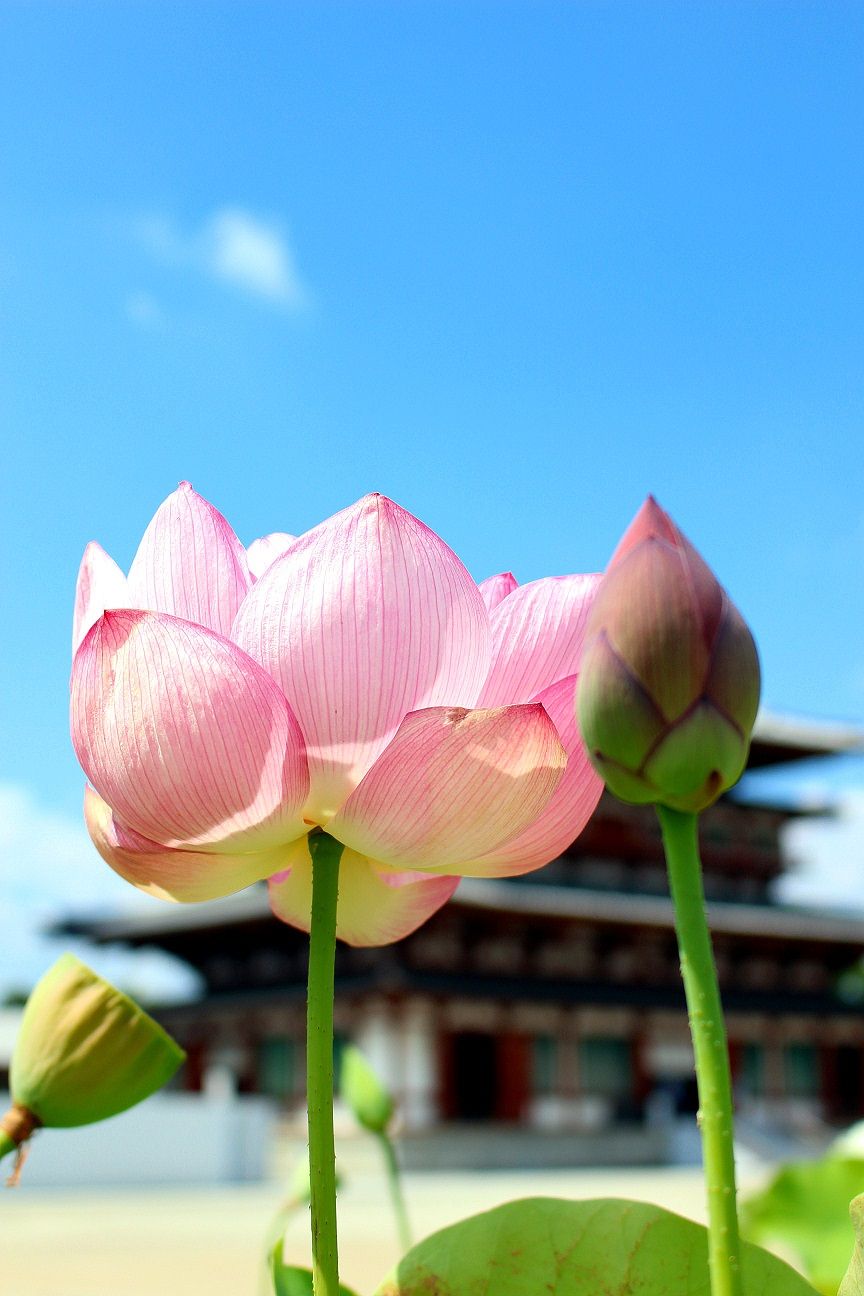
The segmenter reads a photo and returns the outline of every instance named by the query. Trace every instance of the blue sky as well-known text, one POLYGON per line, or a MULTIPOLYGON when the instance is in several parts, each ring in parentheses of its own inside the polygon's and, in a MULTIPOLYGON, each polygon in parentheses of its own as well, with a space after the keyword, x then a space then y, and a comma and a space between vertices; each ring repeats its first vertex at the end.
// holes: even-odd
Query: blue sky
MULTIPOLYGON (((391 495, 442 533, 478 578, 511 566, 519 578, 602 567, 644 494, 652 490, 703 552, 753 625, 763 656, 766 701, 774 708, 864 723, 864 455, 861 451, 864 339, 862 9, 858 4, 400 3, 35 3, 5 5, 0 22, 0 415, 7 447, 2 484, 6 616, 2 633, 3 723, 0 782, 39 815, 78 825, 81 783, 66 731, 69 610, 80 551, 95 537, 126 567, 153 510, 182 477, 218 504, 245 541, 272 529, 300 531, 373 488, 391 495)), ((864 784, 860 761, 829 772, 836 786, 864 784)))

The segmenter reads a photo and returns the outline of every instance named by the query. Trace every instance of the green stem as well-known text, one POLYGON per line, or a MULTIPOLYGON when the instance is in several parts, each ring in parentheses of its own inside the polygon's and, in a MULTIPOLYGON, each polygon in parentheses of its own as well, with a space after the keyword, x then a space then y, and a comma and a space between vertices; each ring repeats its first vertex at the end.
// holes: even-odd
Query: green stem
POLYGON ((10 1135, 4 1131, 0 1129, 0 1161, 7 1155, 17 1150, 17 1145, 10 1135))
POLYGON ((698 843, 698 816, 658 806, 675 914, 677 936, 695 1058, 700 1111, 699 1117, 708 1200, 709 1238, 709 1265, 712 1296, 743 1296, 735 1182, 732 1091, 726 1033, 709 930, 706 917, 698 843))
POLYGON ((384 1158, 390 1194, 397 1225, 400 1243, 403 1253, 408 1251, 413 1243, 402 1186, 400 1171, 394 1145, 386 1132, 382 1131, 378 1136, 384 1158))
POLYGON ((339 1296, 338 1267, 335 1156, 333 1120, 333 1016, 338 872, 343 846, 325 833, 314 833, 308 838, 312 861, 312 892, 307 1007, 307 1089, 311 1208, 313 1296, 339 1296))

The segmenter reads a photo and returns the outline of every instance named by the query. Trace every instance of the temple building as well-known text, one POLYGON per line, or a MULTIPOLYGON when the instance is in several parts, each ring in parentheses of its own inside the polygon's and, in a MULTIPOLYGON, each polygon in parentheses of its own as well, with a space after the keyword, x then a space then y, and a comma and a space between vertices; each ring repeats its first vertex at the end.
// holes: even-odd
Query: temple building
MULTIPOLYGON (((483 1162, 476 1139, 485 1128, 497 1134, 508 1124, 517 1140, 529 1132, 548 1141, 548 1160, 568 1161, 616 1158, 615 1137, 623 1137, 621 1159, 657 1158, 657 1131, 695 1108, 692 1057, 659 829, 652 808, 626 806, 605 793, 588 828, 564 855, 540 871, 508 880, 465 879, 451 901, 413 935, 385 949, 337 948, 336 1050, 349 1038, 359 1045, 398 1097, 408 1158, 423 1161, 440 1142, 423 1136, 445 1124, 472 1130, 471 1158, 483 1162)), ((864 1115, 864 1013, 845 976, 864 954, 864 918, 779 904, 774 889, 785 868, 780 836, 789 819, 809 812, 732 793, 702 816, 701 837, 706 895, 728 1025, 736 1097, 741 1117, 802 1130, 821 1123, 845 1124, 864 1115)), ((180 1082, 191 1091, 226 1084, 275 1097, 289 1113, 304 1110, 304 1022, 307 937, 272 917, 263 885, 226 900, 197 906, 153 904, 152 913, 101 921, 65 922, 58 930, 104 944, 160 948, 188 962, 200 975, 204 989, 198 1001, 154 1010, 189 1053, 180 1082)), ((749 765, 751 770, 862 748, 862 731, 762 716, 756 729, 749 765)))

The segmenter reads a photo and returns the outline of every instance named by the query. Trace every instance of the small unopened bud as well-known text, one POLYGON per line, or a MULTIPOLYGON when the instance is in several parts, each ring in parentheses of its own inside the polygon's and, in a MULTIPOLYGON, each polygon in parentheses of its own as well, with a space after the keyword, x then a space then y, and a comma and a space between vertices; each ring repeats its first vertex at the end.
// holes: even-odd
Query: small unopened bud
POLYGON ((68 1127, 84 1125, 112 1117, 150 1096, 173 1076, 186 1055, 167 1033, 132 1000, 100 977, 74 956, 67 953, 39 980, 26 1005, 10 1071, 10 1087, 14 1103, 13 1112, 26 1113, 31 1122, 30 1132, 22 1129, 25 1137, 36 1127, 68 1127))
POLYGON ((375 1134, 385 1133, 391 1121, 394 1109, 393 1099, 360 1050, 352 1046, 347 1046, 342 1055, 340 1079, 340 1092, 355 1118, 362 1127, 375 1134))
POLYGON ((757 651, 748 627, 704 561, 650 496, 624 535, 604 575, 589 616, 577 700, 579 723, 591 760, 611 791, 626 802, 663 804, 682 811, 700 812, 738 780, 745 766, 759 699, 760 675, 757 651))

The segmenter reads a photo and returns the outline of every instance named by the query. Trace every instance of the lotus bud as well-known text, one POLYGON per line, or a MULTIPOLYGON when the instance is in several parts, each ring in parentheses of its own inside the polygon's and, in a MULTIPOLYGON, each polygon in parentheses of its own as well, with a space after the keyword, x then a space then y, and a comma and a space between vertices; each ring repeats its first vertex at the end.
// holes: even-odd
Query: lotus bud
POLYGON ((648 498, 624 535, 604 575, 589 616, 577 700, 579 724, 592 762, 614 795, 630 803, 659 803, 684 812, 700 812, 738 780, 745 766, 759 699, 760 673, 756 648, 748 627, 704 561, 652 497, 648 498))
POLYGON ((342 1057, 340 1079, 340 1092, 355 1118, 362 1127, 374 1134, 385 1134, 392 1118, 394 1107, 393 1099, 362 1053, 355 1047, 347 1046, 342 1057))
POLYGON ((110 1118, 146 1099, 170 1079, 184 1059, 184 1051, 140 1007, 71 954, 65 954, 38 982, 26 1005, 9 1075, 13 1106, 0 1123, 0 1155, 24 1144, 36 1127, 74 1127, 110 1118))

